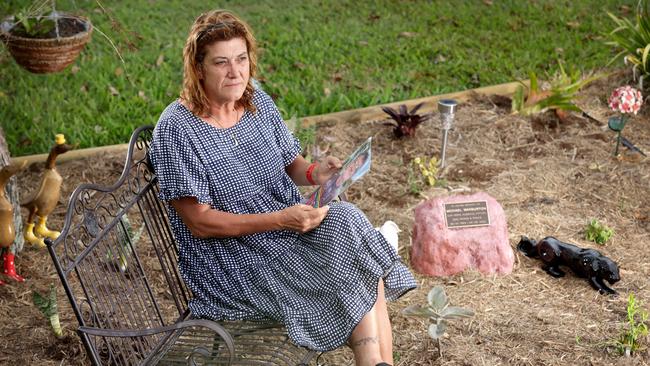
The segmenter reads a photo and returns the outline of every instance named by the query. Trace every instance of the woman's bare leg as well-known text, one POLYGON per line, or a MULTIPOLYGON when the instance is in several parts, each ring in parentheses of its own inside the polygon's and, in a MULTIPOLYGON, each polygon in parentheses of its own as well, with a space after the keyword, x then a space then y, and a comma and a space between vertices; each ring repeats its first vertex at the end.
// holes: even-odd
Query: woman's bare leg
POLYGON ((353 331, 349 339, 348 344, 353 350, 356 366, 374 366, 381 361, 382 363, 379 336, 379 330, 376 313, 376 307, 374 306, 362 319, 353 331))
POLYGON ((381 279, 378 285, 378 295, 376 303, 373 307, 362 319, 352 333, 348 343, 352 349, 354 354, 356 366, 374 366, 378 363, 383 362, 393 363, 392 350, 392 332, 385 299, 383 281, 381 279))
POLYGON ((385 298, 384 285, 383 280, 380 279, 378 286, 378 297, 375 304, 377 320, 379 331, 380 351, 383 361, 393 365, 393 345, 392 330, 385 298))

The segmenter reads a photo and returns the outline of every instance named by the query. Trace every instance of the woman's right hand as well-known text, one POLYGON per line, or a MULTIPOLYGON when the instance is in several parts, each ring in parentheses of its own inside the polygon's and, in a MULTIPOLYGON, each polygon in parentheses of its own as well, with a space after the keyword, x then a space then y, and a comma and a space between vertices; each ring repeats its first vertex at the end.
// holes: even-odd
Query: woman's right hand
POLYGON ((281 219, 280 224, 282 228, 302 233, 308 232, 320 225, 320 224, 327 214, 330 206, 319 207, 321 208, 315 208, 311 206, 302 204, 298 204, 280 211, 281 219))

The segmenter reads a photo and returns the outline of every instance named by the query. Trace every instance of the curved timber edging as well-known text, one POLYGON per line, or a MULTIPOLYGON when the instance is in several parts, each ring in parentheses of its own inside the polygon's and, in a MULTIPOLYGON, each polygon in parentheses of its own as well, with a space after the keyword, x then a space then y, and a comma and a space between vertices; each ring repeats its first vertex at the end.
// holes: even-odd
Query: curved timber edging
MULTIPOLYGON (((428 113, 437 111, 437 101, 443 99, 455 99, 462 102, 467 100, 474 94, 490 95, 494 94, 508 96, 512 95, 518 86, 524 84, 529 85, 528 81, 500 84, 444 94, 378 105, 356 109, 300 118, 300 122, 303 127, 326 122, 335 122, 344 121, 352 123, 358 123, 362 121, 384 119, 388 118, 381 108, 386 106, 394 108, 400 105, 405 104, 409 109, 418 104, 424 102, 424 105, 418 110, 422 113, 428 113)), ((110 153, 120 153, 125 152, 128 148, 128 143, 123 144, 111 145, 76 150, 72 150, 58 157, 57 162, 61 162, 79 159, 94 155, 110 153)), ((11 158, 12 163, 17 162, 27 161, 27 165, 46 161, 48 154, 38 154, 11 158)))
POLYGON ((438 95, 378 105, 357 109, 300 118, 301 126, 307 126, 320 123, 345 121, 353 123, 358 123, 363 121, 383 119, 388 119, 387 114, 380 109, 386 106, 394 108, 400 105, 405 104, 409 109, 418 104, 424 102, 424 105, 417 111, 421 113, 437 112, 437 101, 443 99, 455 99, 460 102, 468 100, 472 94, 492 95, 493 94, 508 96, 513 94, 518 86, 524 85, 529 86, 529 80, 519 82, 513 82, 495 85, 438 95))

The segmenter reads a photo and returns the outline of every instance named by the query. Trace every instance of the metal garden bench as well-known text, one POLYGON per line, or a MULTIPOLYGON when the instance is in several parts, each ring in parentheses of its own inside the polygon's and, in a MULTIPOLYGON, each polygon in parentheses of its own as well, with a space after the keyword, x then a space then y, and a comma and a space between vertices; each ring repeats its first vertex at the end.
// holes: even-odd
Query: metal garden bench
POLYGON ((46 240, 49 251, 79 324, 77 331, 93 365, 307 365, 316 353, 291 343, 286 334, 286 329, 280 324, 253 322, 216 322, 204 319, 194 319, 188 309, 188 300, 193 296, 183 282, 177 267, 178 252, 168 219, 166 204, 158 199, 157 177, 148 163, 147 155, 153 132, 153 126, 144 126, 137 129, 132 135, 123 172, 115 184, 108 187, 91 184, 79 185, 71 196, 62 233, 56 240, 46 240))

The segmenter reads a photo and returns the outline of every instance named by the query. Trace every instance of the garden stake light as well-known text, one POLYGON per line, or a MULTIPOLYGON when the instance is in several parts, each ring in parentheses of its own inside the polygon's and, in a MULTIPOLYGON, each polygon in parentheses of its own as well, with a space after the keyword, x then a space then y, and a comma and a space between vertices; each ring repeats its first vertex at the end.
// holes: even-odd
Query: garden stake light
POLYGON ((454 119, 455 111, 457 104, 456 100, 450 99, 443 99, 438 102, 438 110, 440 114, 441 122, 443 131, 441 153, 440 169, 444 168, 445 164, 446 151, 448 132, 452 125, 454 119))

